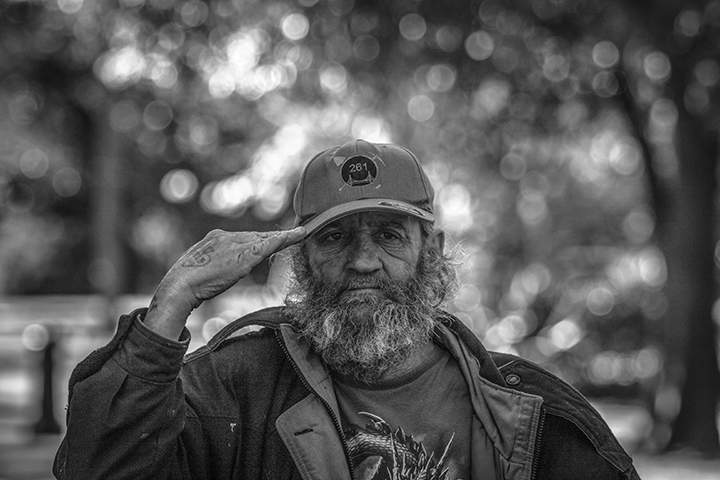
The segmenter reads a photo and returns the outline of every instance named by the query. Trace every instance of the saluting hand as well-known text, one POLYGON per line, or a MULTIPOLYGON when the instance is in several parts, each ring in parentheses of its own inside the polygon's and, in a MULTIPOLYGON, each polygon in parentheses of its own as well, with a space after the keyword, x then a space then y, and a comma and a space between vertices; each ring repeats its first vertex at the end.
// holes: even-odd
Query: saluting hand
POLYGON ((158 287, 144 320, 145 325, 160 334, 174 340, 178 339, 190 313, 204 301, 212 298, 227 290, 250 272, 254 267, 273 254, 304 239, 305 228, 299 227, 292 230, 268 232, 230 232, 219 230, 212 230, 200 241, 187 250, 168 271, 158 287))

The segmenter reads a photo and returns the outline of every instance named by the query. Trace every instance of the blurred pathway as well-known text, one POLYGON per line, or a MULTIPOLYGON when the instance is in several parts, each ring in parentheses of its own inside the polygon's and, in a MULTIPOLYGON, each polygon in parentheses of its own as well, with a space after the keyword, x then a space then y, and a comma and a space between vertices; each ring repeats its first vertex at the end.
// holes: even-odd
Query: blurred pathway
POLYGON ((638 471, 642 480, 720 480, 720 460, 706 460, 672 454, 673 455, 655 456, 636 455, 634 460, 638 471))
POLYGON ((29 438, 13 443, 0 444, 0 480, 50 480, 55 479, 51 472, 54 456, 61 439, 61 435, 42 435, 36 438, 29 438))

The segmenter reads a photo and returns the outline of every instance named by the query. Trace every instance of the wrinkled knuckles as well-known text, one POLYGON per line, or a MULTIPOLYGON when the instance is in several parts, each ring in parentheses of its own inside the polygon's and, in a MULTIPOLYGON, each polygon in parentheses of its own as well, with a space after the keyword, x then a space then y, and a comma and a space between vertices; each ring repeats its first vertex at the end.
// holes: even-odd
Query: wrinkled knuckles
POLYGON ((260 255, 262 252, 264 248, 265 244, 264 240, 263 242, 256 243, 252 245, 250 249, 250 253, 254 255, 260 255))

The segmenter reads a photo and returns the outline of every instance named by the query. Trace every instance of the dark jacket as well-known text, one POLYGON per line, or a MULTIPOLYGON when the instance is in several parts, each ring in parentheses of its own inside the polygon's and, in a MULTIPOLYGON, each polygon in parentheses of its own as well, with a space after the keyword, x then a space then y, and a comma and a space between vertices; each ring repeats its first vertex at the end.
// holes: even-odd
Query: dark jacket
MULTIPOLYGON (((180 342, 169 341, 147 329, 140 321, 143 309, 122 317, 113 340, 80 363, 71 376, 66 435, 55 458, 54 473, 58 479, 318 479, 338 480, 351 479, 347 449, 338 418, 338 409, 329 374, 305 340, 297 333, 279 306, 253 313, 228 325, 205 346, 186 356, 189 334, 185 331, 180 342), (244 333, 250 325, 255 331, 244 333)), ((487 352, 476 336, 453 317, 444 313, 437 330, 439 342, 454 355, 469 385, 475 413, 471 445, 473 479, 638 479, 631 461, 600 416, 575 389, 538 366, 514 356, 487 352)))

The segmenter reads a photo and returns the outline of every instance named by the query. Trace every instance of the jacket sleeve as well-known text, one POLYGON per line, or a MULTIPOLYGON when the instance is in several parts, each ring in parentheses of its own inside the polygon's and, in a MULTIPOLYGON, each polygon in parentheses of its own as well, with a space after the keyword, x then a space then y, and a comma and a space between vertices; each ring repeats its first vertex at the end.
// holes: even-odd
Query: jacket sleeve
POLYGON ((140 319, 145 310, 139 310, 122 317, 115 335, 109 344, 93 352, 75 368, 70 380, 66 435, 56 455, 53 472, 58 479, 163 479, 187 477, 187 467, 180 437, 185 422, 186 408, 181 381, 178 377, 189 342, 189 333, 185 329, 179 342, 174 342, 156 334, 142 324, 140 319))

